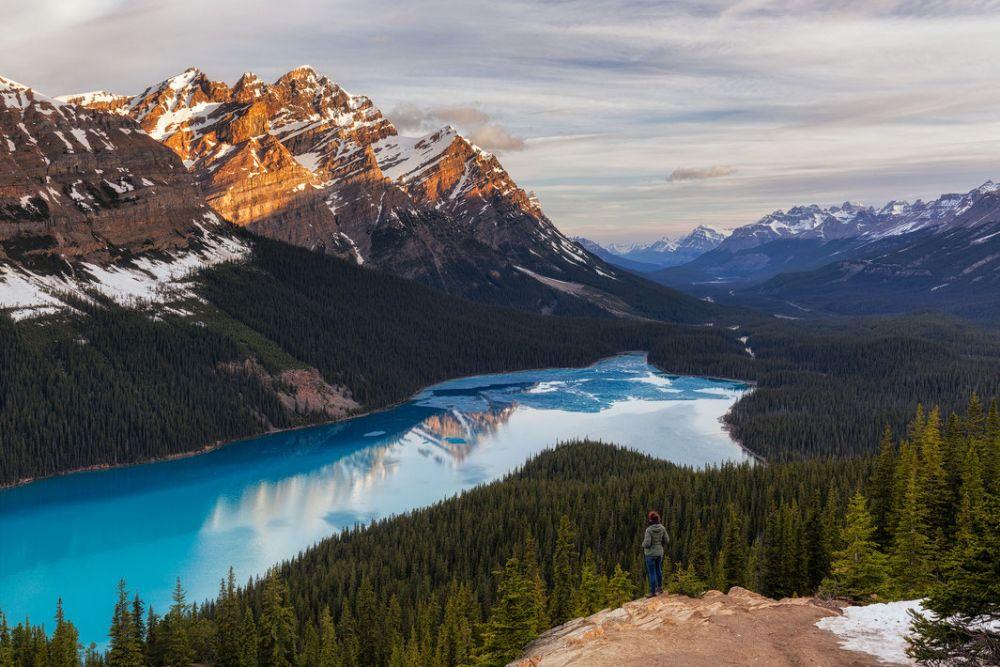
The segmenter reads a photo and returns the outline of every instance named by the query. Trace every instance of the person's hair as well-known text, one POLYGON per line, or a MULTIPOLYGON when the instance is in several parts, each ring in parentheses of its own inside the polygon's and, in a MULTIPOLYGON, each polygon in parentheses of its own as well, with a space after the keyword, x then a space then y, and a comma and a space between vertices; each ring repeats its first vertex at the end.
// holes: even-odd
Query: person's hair
POLYGON ((655 511, 650 511, 647 516, 647 520, 648 524, 655 524, 660 523, 660 518, 659 514, 655 511))

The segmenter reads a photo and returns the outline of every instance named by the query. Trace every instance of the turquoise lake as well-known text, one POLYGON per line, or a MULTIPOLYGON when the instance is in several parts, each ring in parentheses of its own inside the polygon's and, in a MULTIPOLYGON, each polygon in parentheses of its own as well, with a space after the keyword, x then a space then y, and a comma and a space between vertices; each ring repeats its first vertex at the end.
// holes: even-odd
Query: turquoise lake
POLYGON ((83 643, 105 643, 119 578, 160 612, 166 611, 175 577, 180 576, 191 601, 212 597, 230 565, 241 582, 342 528, 429 504, 508 473, 536 453, 560 441, 586 437, 617 443, 678 463, 699 466, 749 458, 723 429, 720 419, 749 387, 741 383, 663 374, 647 364, 644 354, 625 354, 582 369, 551 369, 462 378, 430 387, 397 408, 344 422, 250 439, 196 457, 111 470, 73 474, 0 491, 0 607, 14 623, 26 616, 51 627, 57 598, 62 597, 67 616, 78 625, 83 643))

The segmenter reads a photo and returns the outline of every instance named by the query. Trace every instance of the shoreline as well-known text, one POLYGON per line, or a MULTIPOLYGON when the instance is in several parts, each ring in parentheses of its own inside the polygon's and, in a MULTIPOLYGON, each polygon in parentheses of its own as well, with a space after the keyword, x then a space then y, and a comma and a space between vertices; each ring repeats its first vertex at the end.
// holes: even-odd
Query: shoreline
MULTIPOLYGON (((275 434, 322 427, 367 417, 394 409, 409 402, 427 390, 441 384, 487 375, 496 375, 549 370, 557 367, 544 366, 521 369, 476 373, 448 378, 422 387, 407 397, 388 405, 359 412, 337 419, 324 420, 285 428, 272 428, 254 434, 216 441, 192 450, 126 463, 100 463, 34 477, 20 479, 9 483, 0 483, 0 492, 26 486, 36 482, 83 473, 103 471, 164 463, 204 455, 240 442, 275 434)), ((672 376, 700 377, 709 380, 743 384, 749 387, 748 394, 757 386, 756 381, 674 372, 667 370, 648 360, 648 350, 624 350, 619 352, 601 357, 585 365, 559 367, 578 369, 587 368, 618 356, 638 354, 644 355, 648 364, 660 372, 672 376)), ((725 423, 725 415, 719 418, 723 429, 738 446, 758 462, 766 463, 766 459, 751 450, 733 436, 730 424, 725 423)))

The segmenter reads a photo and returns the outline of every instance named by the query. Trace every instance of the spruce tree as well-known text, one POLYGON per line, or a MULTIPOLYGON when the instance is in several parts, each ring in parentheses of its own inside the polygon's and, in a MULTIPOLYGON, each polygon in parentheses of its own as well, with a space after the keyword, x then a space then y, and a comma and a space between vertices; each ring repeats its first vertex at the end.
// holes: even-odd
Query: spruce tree
POLYGON ((521 564, 517 558, 511 558, 507 562, 503 570, 494 572, 498 585, 496 599, 490 612, 490 616, 482 631, 482 641, 476 653, 474 664, 478 667, 502 667, 518 656, 525 646, 537 635, 533 588, 531 582, 525 578, 521 564))
POLYGON ((259 636, 256 623, 251 609, 248 606, 244 608, 240 629, 240 667, 256 667, 259 662, 259 636))
POLYGON ((160 630, 164 651, 164 660, 172 667, 186 667, 192 663, 195 657, 190 634, 191 619, 189 613, 189 606, 186 600, 186 594, 178 577, 172 595, 172 606, 162 621, 160 630))
POLYGON ((118 583, 118 598, 114 610, 109 637, 108 663, 110 667, 142 667, 144 660, 141 649, 135 642, 134 621, 124 578, 118 583))
POLYGON ((529 535, 526 540, 524 549, 523 564, 525 576, 532 584, 535 599, 536 617, 536 630, 541 632, 549 628, 547 589, 540 567, 537 544, 533 536, 529 535))
POLYGON ((743 586, 747 559, 742 517, 737 513, 734 505, 730 504, 728 510, 723 536, 720 579, 718 583, 720 590, 727 591, 734 586, 743 586))
POLYGON ((240 667, 241 661, 241 630, 242 618, 239 601, 237 597, 234 569, 230 566, 226 580, 220 581, 220 590, 217 602, 218 608, 216 619, 218 630, 216 667, 240 667))
POLYGON ((831 567, 831 574, 824 587, 832 590, 837 594, 857 600, 867 599, 884 593, 886 585, 886 557, 879 549, 873 538, 874 524, 866 506, 866 499, 859 491, 849 501, 844 525, 840 537, 843 547, 834 552, 831 567))
POLYGON ((72 623, 65 619, 61 597, 57 602, 57 607, 55 619, 57 623, 49 646, 47 667, 75 667, 80 664, 78 640, 78 632, 72 623))
POLYGON ((272 569, 268 572, 264 585, 260 617, 258 623, 259 641, 259 659, 261 667, 292 667, 295 659, 295 640, 296 624, 294 612, 288 600, 287 586, 279 577, 276 570, 272 569))
POLYGON ((916 473, 912 473, 899 514, 889 559, 889 571, 892 578, 890 583, 903 597, 910 598, 923 596, 932 579, 932 565, 931 561, 933 550, 928 534, 928 527, 926 519, 926 509, 922 503, 916 473))
POLYGON ((581 572, 580 583, 575 595, 575 616, 588 616, 603 608, 607 595, 607 581, 605 576, 597 572, 592 550, 588 548, 585 554, 581 572))
POLYGON ((896 461, 896 450, 890 427, 887 423, 884 428, 874 469, 868 489, 869 503, 871 507, 871 513, 876 526, 875 540, 883 547, 888 547, 892 536, 889 528, 893 507, 893 492, 896 461))
POLYGON ((617 608, 634 599, 636 593, 635 586, 629 574, 623 570, 620 564, 616 564, 613 574, 608 584, 607 606, 611 608, 617 608))
POLYGON ((332 615, 328 607, 324 607, 320 617, 320 623, 319 636, 320 644, 319 661, 316 667, 343 667, 343 662, 341 652, 332 615))
POLYGON ((574 591, 577 578, 576 574, 575 559, 576 550, 575 543, 575 530, 568 516, 562 515, 557 533, 555 547, 553 555, 553 585, 550 599, 549 618, 552 625, 558 625, 573 617, 574 609, 573 605, 574 591))

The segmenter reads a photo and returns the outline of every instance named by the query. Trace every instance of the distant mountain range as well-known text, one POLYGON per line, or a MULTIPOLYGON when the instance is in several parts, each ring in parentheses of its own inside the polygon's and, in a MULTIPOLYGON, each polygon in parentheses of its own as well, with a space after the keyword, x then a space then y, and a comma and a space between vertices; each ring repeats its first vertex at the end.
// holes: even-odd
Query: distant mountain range
POLYGON ((722 231, 701 224, 688 234, 676 239, 665 237, 650 243, 614 243, 603 246, 591 240, 579 237, 574 239, 589 251, 613 264, 632 271, 651 272, 663 268, 684 264, 717 247, 727 238, 730 232, 722 231))
POLYGON ((703 297, 724 298, 798 317, 813 312, 852 314, 899 312, 929 308, 946 310, 978 319, 1000 320, 998 289, 1000 282, 1000 184, 989 181, 969 192, 945 194, 930 202, 893 201, 877 209, 849 203, 830 207, 810 205, 772 213, 753 223, 736 229, 715 248, 684 265, 667 268, 647 275, 655 280, 703 297))

